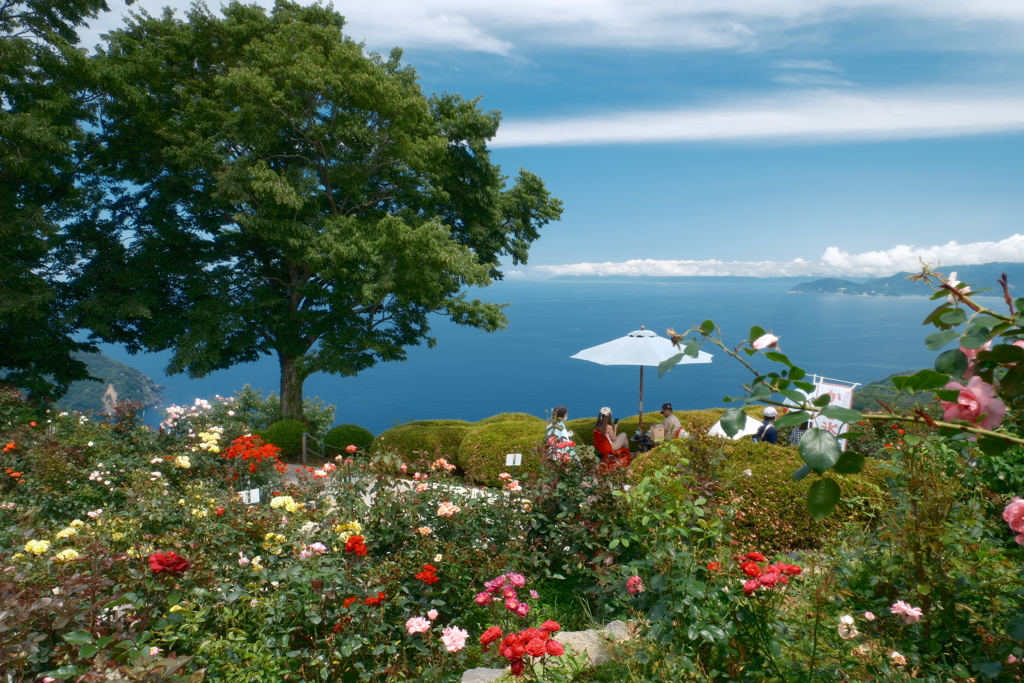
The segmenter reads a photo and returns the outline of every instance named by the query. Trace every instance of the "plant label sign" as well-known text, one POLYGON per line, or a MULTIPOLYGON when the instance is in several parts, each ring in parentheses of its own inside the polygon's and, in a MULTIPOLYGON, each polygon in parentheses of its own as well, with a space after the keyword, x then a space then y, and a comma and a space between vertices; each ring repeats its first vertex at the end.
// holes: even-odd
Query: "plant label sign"
POLYGON ((522 461, 522 453, 511 453, 506 455, 506 466, 510 467, 515 466, 520 466, 522 461))
POLYGON ((247 504, 255 504, 260 502, 260 490, 258 488, 239 492, 243 502, 247 504))

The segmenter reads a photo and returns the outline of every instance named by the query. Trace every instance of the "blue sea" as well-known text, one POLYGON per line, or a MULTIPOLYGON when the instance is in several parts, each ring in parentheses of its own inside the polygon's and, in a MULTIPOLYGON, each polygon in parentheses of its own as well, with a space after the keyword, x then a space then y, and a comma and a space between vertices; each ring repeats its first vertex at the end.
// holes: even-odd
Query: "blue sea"
MULTIPOLYGON (((316 374, 305 382, 306 396, 318 396, 337 407, 337 423, 356 423, 377 433, 403 421, 442 418, 476 420, 502 412, 523 412, 543 416, 557 403, 568 406, 571 418, 593 416, 606 404, 620 417, 638 411, 638 367, 606 366, 569 358, 578 351, 625 335, 644 326, 662 335, 669 326, 679 332, 710 318, 722 327, 726 344, 734 345, 746 338, 751 325, 759 325, 779 336, 781 350, 809 373, 864 384, 899 371, 930 367, 935 354, 926 350, 923 340, 930 330, 919 323, 936 304, 923 297, 870 297, 788 294, 790 287, 808 278, 686 278, 673 281, 642 279, 586 281, 503 281, 469 296, 507 304, 508 331, 491 333, 460 327, 438 318, 433 330, 438 340, 436 348, 412 347, 407 361, 383 363, 353 378, 316 374)), ((644 411, 657 410, 663 402, 671 402, 678 411, 722 406, 723 396, 740 394, 740 386, 750 375, 746 369, 709 345, 703 349, 715 355, 712 364, 681 365, 659 380, 656 368, 646 369, 644 411)), ((130 355, 118 347, 104 346, 104 352, 139 369, 164 387, 165 403, 192 403, 195 399, 229 394, 247 383, 266 391, 278 391, 279 375, 276 357, 238 366, 198 379, 163 374, 169 353, 130 355)), ((150 409, 147 422, 158 421, 157 409, 150 409)))

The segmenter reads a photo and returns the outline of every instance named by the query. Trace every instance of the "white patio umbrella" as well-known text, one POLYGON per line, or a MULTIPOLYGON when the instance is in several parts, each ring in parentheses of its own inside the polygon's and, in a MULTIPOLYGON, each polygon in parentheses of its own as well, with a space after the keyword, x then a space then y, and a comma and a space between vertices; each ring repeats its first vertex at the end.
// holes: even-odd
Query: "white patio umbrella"
MULTIPOLYGON (((744 427, 731 438, 736 441, 746 435, 754 436, 762 424, 762 422, 748 415, 747 415, 744 427)), ((724 438, 729 438, 719 420, 708 432, 709 435, 724 438)))
MULTIPOLYGON (((639 404, 639 428, 642 432, 644 366, 655 366, 681 353, 669 340, 641 327, 641 329, 630 333, 626 336, 579 352, 570 358, 585 360, 604 365, 640 365, 639 404)), ((684 355, 678 364, 703 363, 712 363, 712 355, 699 350, 697 358, 684 355)))

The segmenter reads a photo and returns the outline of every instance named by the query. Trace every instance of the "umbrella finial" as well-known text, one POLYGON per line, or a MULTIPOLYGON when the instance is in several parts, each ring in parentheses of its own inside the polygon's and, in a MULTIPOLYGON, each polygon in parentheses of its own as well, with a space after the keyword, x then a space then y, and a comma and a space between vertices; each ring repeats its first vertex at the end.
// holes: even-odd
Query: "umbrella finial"
POLYGON ((641 329, 640 327, 641 330, 645 330, 645 326, 641 325, 641 329))

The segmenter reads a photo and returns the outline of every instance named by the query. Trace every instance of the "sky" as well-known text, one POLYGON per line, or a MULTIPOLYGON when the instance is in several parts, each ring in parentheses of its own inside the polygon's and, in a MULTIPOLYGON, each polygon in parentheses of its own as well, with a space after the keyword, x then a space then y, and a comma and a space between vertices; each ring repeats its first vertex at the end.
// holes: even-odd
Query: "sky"
MULTIPOLYGON (((544 227, 526 265, 506 265, 509 278, 546 278, 561 275, 779 275, 882 276, 916 268, 921 260, 947 265, 1024 260, 1024 180, 1021 173, 1024 142, 1024 3, 1005 0, 511 0, 365 0, 335 5, 347 19, 346 33, 384 55, 398 45, 418 72, 425 92, 458 92, 502 113, 502 126, 492 144, 494 160, 513 177, 520 166, 540 175, 565 206, 562 220, 544 227)), ((102 33, 118 27, 128 10, 120 0, 109 0, 112 8, 82 33, 83 45, 96 45, 102 33)), ((184 12, 190 0, 138 0, 131 9, 157 13, 166 4, 184 12)))

